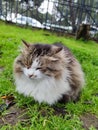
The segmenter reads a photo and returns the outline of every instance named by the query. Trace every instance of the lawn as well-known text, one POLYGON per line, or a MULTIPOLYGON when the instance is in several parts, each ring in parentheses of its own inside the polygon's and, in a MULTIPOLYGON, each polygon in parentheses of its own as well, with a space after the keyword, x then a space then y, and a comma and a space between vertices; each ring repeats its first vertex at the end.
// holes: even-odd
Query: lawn
MULTIPOLYGON (((75 38, 69 38, 65 36, 59 36, 53 33, 48 32, 48 31, 24 28, 21 28, 13 25, 9 25, 4 23, 0 21, 0 97, 1 97, 5 95, 12 94, 15 98, 15 105, 12 106, 8 109, 0 113, 0 130, 44 130, 88 130, 98 130, 98 44, 93 41, 81 41, 83 40, 76 41, 75 38), (51 44, 55 42, 59 42, 60 41, 70 48, 70 49, 80 62, 82 66, 83 70, 85 74, 85 79, 86 83, 81 95, 80 100, 76 103, 71 102, 65 105, 66 104, 60 104, 58 103, 53 106, 50 106, 46 104, 39 104, 29 97, 28 98, 23 96, 23 95, 18 94, 15 90, 15 88, 13 76, 13 62, 15 58, 19 53, 19 48, 20 48, 22 44, 21 39, 23 39, 29 42, 35 43, 37 42, 51 44)), ((3 102, 1 98, 0 99, 0 104, 4 103, 3 102)))

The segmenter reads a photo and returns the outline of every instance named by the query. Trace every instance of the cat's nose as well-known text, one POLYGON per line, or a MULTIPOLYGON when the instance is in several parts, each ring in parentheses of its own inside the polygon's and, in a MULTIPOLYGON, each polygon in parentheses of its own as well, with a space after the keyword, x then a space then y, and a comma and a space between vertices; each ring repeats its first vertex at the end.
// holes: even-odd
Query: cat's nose
POLYGON ((32 74, 27 75, 29 76, 29 78, 33 77, 35 75, 32 74))
POLYGON ((29 78, 37 77, 35 76, 37 75, 30 74, 29 73, 29 78))

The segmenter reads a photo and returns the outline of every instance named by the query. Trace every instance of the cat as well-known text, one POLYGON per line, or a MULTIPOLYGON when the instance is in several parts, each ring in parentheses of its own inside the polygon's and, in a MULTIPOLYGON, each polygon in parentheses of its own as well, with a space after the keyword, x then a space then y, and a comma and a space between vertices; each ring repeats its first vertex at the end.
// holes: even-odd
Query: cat
POLYGON ((37 43, 35 44, 27 43, 27 42, 23 40, 23 47, 19 56, 17 56, 14 62, 14 67, 13 67, 16 89, 19 93, 25 95, 23 96, 28 96, 32 97, 37 101, 40 103, 44 102, 50 105, 52 105, 58 102, 61 102, 66 103, 70 101, 76 101, 78 98, 82 88, 83 88, 84 84, 84 74, 81 68, 80 64, 67 47, 60 43, 56 43, 51 45, 47 44, 41 44, 37 43))

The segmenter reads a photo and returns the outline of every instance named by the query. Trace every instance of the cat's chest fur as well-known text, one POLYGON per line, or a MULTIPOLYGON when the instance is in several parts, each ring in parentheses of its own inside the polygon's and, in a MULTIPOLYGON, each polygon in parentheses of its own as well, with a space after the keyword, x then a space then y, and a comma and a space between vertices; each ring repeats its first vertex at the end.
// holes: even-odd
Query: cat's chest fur
POLYGON ((45 102, 51 105, 52 104, 53 104, 59 100, 60 99, 61 99, 63 94, 68 93, 69 90, 70 92, 70 86, 68 82, 69 81, 64 81, 64 79, 58 80, 53 79, 55 78, 48 78, 41 80, 32 80, 28 78, 24 75, 22 75, 21 78, 17 77, 16 78, 16 87, 17 85, 16 89, 18 92, 24 94, 25 96, 29 96, 34 97, 34 99, 40 103, 43 102, 45 102))

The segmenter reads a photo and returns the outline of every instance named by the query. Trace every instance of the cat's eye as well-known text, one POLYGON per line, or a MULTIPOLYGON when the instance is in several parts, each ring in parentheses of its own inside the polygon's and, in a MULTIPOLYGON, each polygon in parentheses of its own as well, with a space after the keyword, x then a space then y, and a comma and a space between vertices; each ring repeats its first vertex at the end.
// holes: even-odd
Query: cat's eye
POLYGON ((48 67, 47 66, 47 70, 52 71, 57 71, 55 69, 48 67))
POLYGON ((25 63, 25 67, 28 69, 32 68, 31 67, 31 64, 29 64, 25 63))
POLYGON ((43 68, 41 67, 37 67, 36 70, 41 70, 43 68))
POLYGON ((17 63, 23 66, 24 66, 23 62, 20 60, 18 60, 17 63))
POLYGON ((27 69, 30 69, 30 66, 26 66, 27 69))

